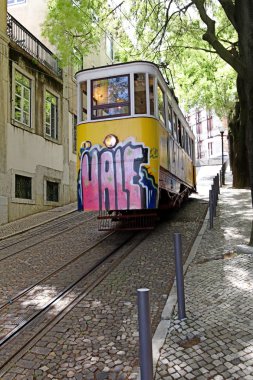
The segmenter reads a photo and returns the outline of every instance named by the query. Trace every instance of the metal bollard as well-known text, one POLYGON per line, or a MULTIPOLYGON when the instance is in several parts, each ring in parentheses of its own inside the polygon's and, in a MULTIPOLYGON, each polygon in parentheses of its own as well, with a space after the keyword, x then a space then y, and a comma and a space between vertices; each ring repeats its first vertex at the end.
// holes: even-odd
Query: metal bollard
POLYGON ((209 190, 209 226, 211 230, 213 227, 213 199, 212 190, 209 190))
POLYGON ((179 233, 174 233, 174 250, 175 256, 176 278, 177 291, 178 305, 178 316, 179 320, 186 319, 185 306, 184 283, 183 267, 182 260, 182 247, 181 234, 179 233))
POLYGON ((220 187, 219 178, 219 174, 217 173, 216 177, 216 181, 217 185, 218 195, 220 194, 220 187))
POLYGON ((212 198, 213 212, 213 216, 216 217, 216 208, 217 200, 216 202, 215 192, 214 185, 212 185, 211 188, 212 194, 212 198))
POLYGON ((153 365, 152 344, 151 325, 150 312, 149 293, 149 289, 142 288, 137 290, 138 298, 138 310, 139 332, 140 359, 140 364, 141 380, 153 380, 153 365))
POLYGON ((214 182, 215 194, 216 202, 217 204, 218 196, 218 187, 217 180, 217 176, 215 176, 214 178, 214 182))

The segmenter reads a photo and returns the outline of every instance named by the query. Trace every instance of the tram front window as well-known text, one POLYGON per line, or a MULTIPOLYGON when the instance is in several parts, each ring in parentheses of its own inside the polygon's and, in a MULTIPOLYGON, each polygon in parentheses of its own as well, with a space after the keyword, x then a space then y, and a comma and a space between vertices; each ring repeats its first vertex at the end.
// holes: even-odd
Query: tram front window
POLYGON ((141 73, 139 74, 134 74, 134 84, 135 104, 135 114, 146 114, 146 89, 145 74, 141 73))
POLYGON ((124 76, 119 76, 95 80, 91 81, 92 95, 92 119, 104 118, 116 116, 124 116, 129 115, 130 111, 129 82, 129 74, 124 76))

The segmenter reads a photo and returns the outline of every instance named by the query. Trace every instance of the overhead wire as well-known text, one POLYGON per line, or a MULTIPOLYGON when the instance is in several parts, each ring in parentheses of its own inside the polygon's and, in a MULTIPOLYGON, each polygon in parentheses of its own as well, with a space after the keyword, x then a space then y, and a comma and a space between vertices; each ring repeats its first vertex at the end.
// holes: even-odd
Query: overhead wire
MULTIPOLYGON (((112 39, 121 49, 125 51, 125 53, 129 54, 129 50, 128 52, 119 42, 115 40, 115 37, 114 39, 111 33, 110 34, 110 35, 112 39)), ((95 18, 94 20, 97 25, 105 34, 106 35, 108 35, 108 33, 99 23, 95 18)), ((80 5, 79 5, 73 0, 72 1, 72 3, 84 14, 85 14, 83 10, 81 9, 80 5)))

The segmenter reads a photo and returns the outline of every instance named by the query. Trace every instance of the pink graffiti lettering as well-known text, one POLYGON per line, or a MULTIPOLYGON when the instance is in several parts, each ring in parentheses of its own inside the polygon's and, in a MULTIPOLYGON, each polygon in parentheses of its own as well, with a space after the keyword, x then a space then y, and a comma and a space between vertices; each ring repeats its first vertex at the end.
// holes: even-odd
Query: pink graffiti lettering
POLYGON ((145 196, 145 192, 142 184, 141 165, 147 163, 147 154, 148 148, 144 148, 142 144, 136 144, 128 141, 125 145, 121 145, 114 149, 100 148, 96 146, 84 152, 81 158, 81 183, 83 208, 86 210, 106 210, 139 209, 143 207, 143 203, 145 196))
POLYGON ((84 154, 83 153, 82 160, 81 182, 83 205, 84 210, 92 210, 97 201, 98 191, 99 191, 98 178, 98 156, 95 154, 91 156, 84 154))
POLYGON ((138 209, 142 208, 141 199, 142 201, 142 196, 141 191, 142 189, 139 184, 139 180, 141 179, 139 175, 139 171, 135 170, 134 166, 138 161, 139 163, 138 167, 142 161, 143 157, 142 148, 137 146, 134 150, 131 147, 127 146, 124 152, 124 156, 123 160, 124 164, 125 184, 125 188, 129 193, 129 201, 132 209, 138 209))

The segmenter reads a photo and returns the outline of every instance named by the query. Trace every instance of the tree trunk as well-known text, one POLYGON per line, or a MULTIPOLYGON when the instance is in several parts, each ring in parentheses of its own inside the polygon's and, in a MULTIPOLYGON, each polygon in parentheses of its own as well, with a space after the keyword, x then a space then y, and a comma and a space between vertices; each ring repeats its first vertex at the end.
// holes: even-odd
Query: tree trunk
MULTIPOLYGON (((251 202, 253 207, 253 4, 252 0, 235 0, 235 10, 237 29, 239 40, 239 52, 240 58, 244 64, 245 68, 245 73, 243 77, 238 77, 238 83, 240 106, 243 113, 242 121, 245 117, 245 142, 247 149, 249 173, 249 180, 251 192, 251 202)), ((253 245, 253 223, 252 221, 251 235, 249 244, 253 245)))
POLYGON ((242 98, 241 101, 236 104, 235 109, 233 113, 229 118, 229 132, 230 160, 230 164, 233 175, 233 187, 238 188, 246 188, 250 186, 249 179, 249 171, 248 162, 247 151, 245 143, 245 121, 241 122, 243 112, 241 112, 241 108, 240 104, 243 103, 242 98))

